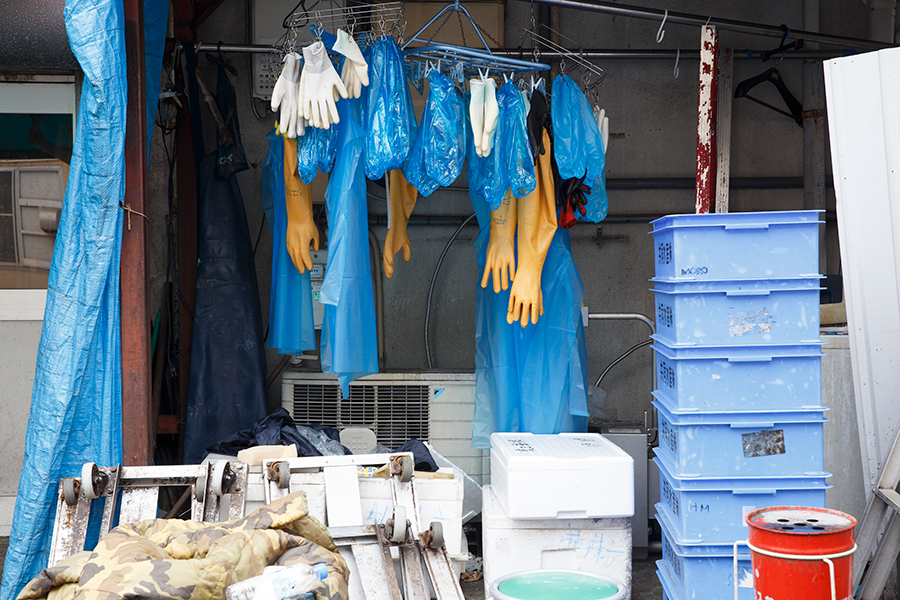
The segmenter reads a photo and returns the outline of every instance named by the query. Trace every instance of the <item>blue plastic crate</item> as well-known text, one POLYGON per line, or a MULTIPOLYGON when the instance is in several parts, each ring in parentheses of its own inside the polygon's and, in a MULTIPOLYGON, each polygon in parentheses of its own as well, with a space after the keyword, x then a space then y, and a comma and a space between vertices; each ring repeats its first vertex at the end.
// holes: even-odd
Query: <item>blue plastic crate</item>
POLYGON ((826 480, 830 474, 789 478, 717 478, 681 479, 674 475, 666 459, 658 456, 654 459, 660 470, 660 502, 657 506, 657 511, 664 512, 672 526, 673 534, 683 543, 707 544, 712 543, 726 543, 747 537, 748 530, 743 517, 754 509, 770 506, 783 505, 824 507, 826 490, 832 487, 826 480))
POLYGON ((656 561, 657 567, 656 574, 662 585, 662 592, 663 590, 662 600, 682 600, 681 596, 675 590, 675 584, 669 574, 667 569, 662 561, 656 561))
POLYGON ((803 344, 766 346, 674 347, 668 345, 658 336, 654 335, 655 365, 657 376, 657 389, 652 395, 679 410, 716 411, 765 411, 815 408, 821 405, 821 342, 803 344))
POLYGON ((651 403, 658 409, 659 433, 659 444, 655 452, 669 461, 671 474, 683 479, 703 477, 779 477, 822 476, 824 469, 823 427, 825 406, 810 410, 768 412, 713 412, 677 411, 663 401, 655 400, 651 403))
MULTIPOLYGON (((656 517, 661 526, 662 534, 663 557, 657 564, 659 578, 667 577, 668 581, 663 580, 664 585, 668 585, 674 597, 693 600, 728 600, 734 598, 734 584, 733 543, 724 544, 692 545, 680 543, 665 515, 658 512, 656 517)), ((738 600, 754 600, 753 580, 751 558, 745 545, 738 548, 738 600)))
POLYGON ((655 249, 656 277, 691 280, 720 279, 771 278, 810 276, 818 274, 818 239, 820 211, 775 211, 765 212, 672 215, 652 221, 655 249))
POLYGON ((662 341, 671 346, 731 346, 811 343, 819 341, 819 315, 820 293, 819 278, 779 280, 755 280, 751 282, 721 281, 686 285, 657 279, 653 280, 656 311, 656 333, 662 341))

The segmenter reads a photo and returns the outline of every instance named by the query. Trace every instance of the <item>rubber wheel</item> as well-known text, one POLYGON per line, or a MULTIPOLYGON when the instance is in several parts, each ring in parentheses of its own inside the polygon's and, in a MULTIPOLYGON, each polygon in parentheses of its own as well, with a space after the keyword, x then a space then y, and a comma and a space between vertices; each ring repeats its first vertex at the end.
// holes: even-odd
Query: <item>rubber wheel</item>
POLYGON ((437 521, 431 523, 430 528, 431 536, 431 540, 429 544, 429 548, 436 549, 440 549, 444 544, 443 526, 441 522, 435 522, 437 521))
POLYGON ((407 524, 406 509, 404 506, 395 506, 393 516, 389 523, 390 527, 390 541, 396 543, 401 543, 405 541, 407 524))
POLYGON ((91 500, 100 496, 103 490, 97 487, 99 476, 99 469, 95 463, 90 462, 84 464, 81 471, 81 488, 83 489, 85 497, 91 500))
POLYGON ((205 497, 205 493, 207 485, 207 480, 206 476, 198 477, 195 483, 194 494, 195 497, 198 502, 203 502, 205 497))
POLYGON ((401 482, 405 483, 408 482, 413 478, 414 466, 413 460, 407 456, 402 456, 398 459, 401 467, 401 472, 399 476, 401 482))
POLYGON ((226 472, 230 467, 229 461, 217 461, 214 466, 212 474, 212 480, 211 491, 217 496, 221 496, 225 494, 225 478, 226 472))
POLYGON ((80 486, 76 478, 65 478, 63 481, 63 494, 66 504, 70 506, 76 506, 78 499, 78 495, 80 486))
POLYGON ((289 489, 290 485, 290 465, 286 462, 279 462, 276 466, 277 485, 281 489, 289 489))

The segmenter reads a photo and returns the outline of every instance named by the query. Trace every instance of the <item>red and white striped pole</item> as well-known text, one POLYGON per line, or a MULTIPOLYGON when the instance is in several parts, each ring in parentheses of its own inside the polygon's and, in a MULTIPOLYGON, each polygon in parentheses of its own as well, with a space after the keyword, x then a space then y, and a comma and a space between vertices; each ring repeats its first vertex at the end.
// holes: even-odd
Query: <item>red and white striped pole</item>
POLYGON ((718 36, 715 26, 702 26, 699 80, 698 125, 695 214, 708 214, 715 197, 716 168, 717 156, 716 140, 718 57, 718 36))

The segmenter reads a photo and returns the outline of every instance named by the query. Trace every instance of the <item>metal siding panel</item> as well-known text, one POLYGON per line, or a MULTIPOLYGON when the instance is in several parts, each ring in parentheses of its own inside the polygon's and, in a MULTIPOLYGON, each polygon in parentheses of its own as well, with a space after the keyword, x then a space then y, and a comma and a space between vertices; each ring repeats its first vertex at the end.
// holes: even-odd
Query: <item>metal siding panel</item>
POLYGON ((900 114, 895 100, 900 94, 900 49, 892 49, 828 61, 824 64, 828 121, 837 205, 838 221, 857 411, 868 497, 900 421, 900 403, 895 402, 900 390, 900 369, 896 357, 900 355, 900 200, 900 114))

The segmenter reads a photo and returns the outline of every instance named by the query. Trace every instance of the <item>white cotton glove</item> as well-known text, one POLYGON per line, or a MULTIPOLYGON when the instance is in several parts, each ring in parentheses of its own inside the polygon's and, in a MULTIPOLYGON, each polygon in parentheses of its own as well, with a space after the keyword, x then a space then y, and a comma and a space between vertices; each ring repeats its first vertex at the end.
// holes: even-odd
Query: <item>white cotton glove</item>
POLYGON ((297 137, 297 126, 299 117, 297 97, 300 92, 299 86, 300 72, 300 56, 296 53, 291 52, 285 56, 283 69, 274 87, 271 102, 272 112, 279 110, 279 129, 283 135, 289 138, 297 137))
POLYGON ((369 85, 368 66, 364 59, 361 51, 353 37, 340 28, 337 33, 337 39, 334 45, 334 51, 346 57, 342 69, 341 78, 351 98, 359 98, 361 94, 361 88, 369 85))
POLYGON ((484 114, 484 92, 485 86, 484 81, 479 78, 474 78, 470 80, 470 104, 469 108, 471 125, 476 153, 479 157, 484 156, 481 151, 481 140, 483 136, 484 114))
POLYGON ((338 97, 348 98, 347 90, 334 68, 323 43, 319 41, 303 48, 304 66, 303 73, 305 77, 303 91, 303 117, 315 127, 322 129, 328 129, 331 124, 339 122, 338 110, 335 103, 338 97))
POLYGON ((499 108, 496 96, 496 82, 489 78, 484 80, 484 118, 483 133, 481 143, 482 156, 489 156, 493 145, 494 135, 499 114, 499 108))

